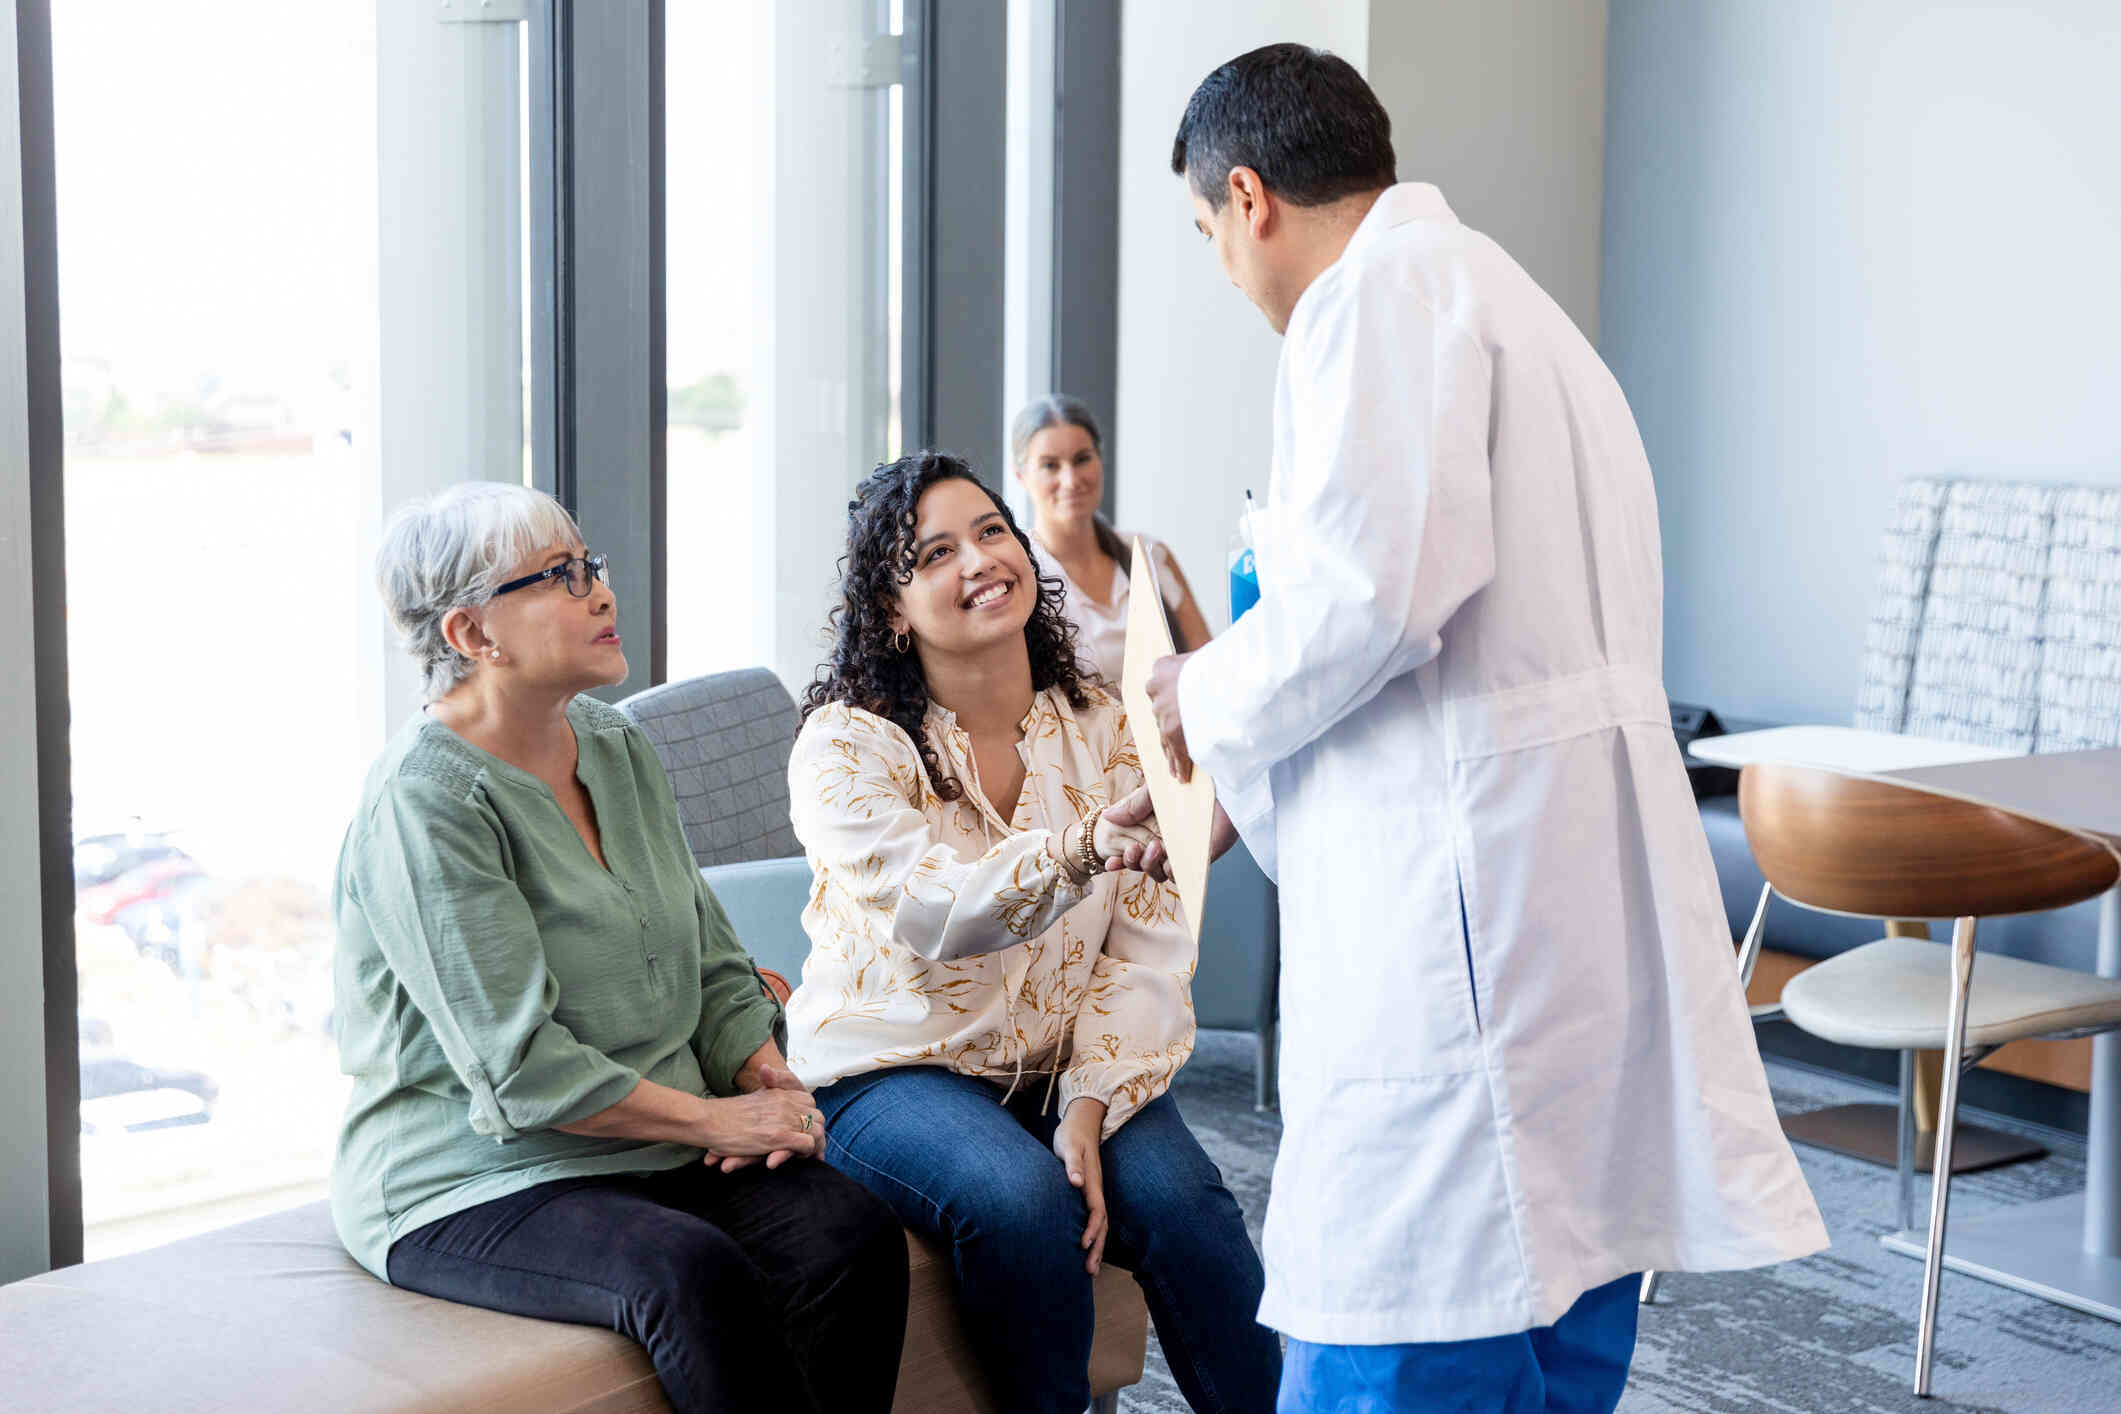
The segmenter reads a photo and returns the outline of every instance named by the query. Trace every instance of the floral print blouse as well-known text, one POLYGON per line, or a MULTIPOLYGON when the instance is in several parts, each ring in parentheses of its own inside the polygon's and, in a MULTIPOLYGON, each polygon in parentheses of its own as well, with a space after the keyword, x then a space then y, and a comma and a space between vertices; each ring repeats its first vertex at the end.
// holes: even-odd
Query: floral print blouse
POLYGON ((790 764, 792 822, 815 878, 803 922, 812 947, 787 1012, 790 1066, 812 1088, 889 1066, 937 1065, 1015 1085, 1030 1076, 1058 1086, 1060 1107, 1083 1095, 1106 1103, 1105 1136, 1165 1089, 1194 1046, 1190 983, 1197 955, 1175 891, 1137 872, 1110 873, 1079 887, 1055 856, 1062 829, 1144 783, 1139 759, 1117 696, 1089 686, 1090 705, 1077 710, 1057 688, 1038 693, 1022 725, 1025 780, 1011 819, 1000 816, 981 787, 969 737, 950 712, 931 703, 924 726, 942 770, 964 788, 956 802, 939 798, 907 733, 884 717, 837 703, 814 712, 799 735, 790 764))

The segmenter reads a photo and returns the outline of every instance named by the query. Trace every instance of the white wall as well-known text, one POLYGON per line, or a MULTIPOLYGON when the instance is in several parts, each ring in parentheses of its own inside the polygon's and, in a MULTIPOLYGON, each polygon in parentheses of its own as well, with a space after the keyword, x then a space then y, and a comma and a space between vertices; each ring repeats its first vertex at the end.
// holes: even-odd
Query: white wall
POLYGON ((1657 476, 1666 569, 1666 680, 1672 695, 1750 719, 1847 721, 1855 703, 1880 535, 1903 477, 1938 476, 2121 485, 2121 443, 2114 410, 2121 393, 2121 141, 2121 9, 2108 0, 1975 0, 1953 5, 1891 0, 1848 6, 1763 0, 1612 0, 1602 349, 1634 407, 1657 476))
POLYGON ((1133 0, 1122 11, 1121 69, 1118 406, 1113 410, 1109 462, 1117 481, 1119 526, 1162 536, 1171 544, 1214 628, 1228 622, 1225 547, 1246 487, 1265 497, 1270 451, 1271 395, 1280 342, 1260 314, 1224 277, 1213 253, 1195 230, 1185 183, 1168 170, 1172 140, 1191 91, 1217 65, 1262 44, 1293 40, 1332 50, 1362 70, 1367 63, 1368 0, 1133 0))
POLYGON ((1136 0, 1123 12, 1119 392, 1111 452, 1122 527, 1165 536, 1186 569, 1213 627, 1227 622, 1226 545, 1245 488, 1266 493, 1277 336, 1226 279, 1194 230, 1184 184, 1167 170, 1171 140, 1191 89, 1217 64, 1260 44, 1290 40, 1332 49, 1365 73, 1391 117, 1400 177, 1437 183, 1462 219, 1501 242, 1594 338, 1598 322, 1607 0, 1363 0, 1152 3, 1136 0))

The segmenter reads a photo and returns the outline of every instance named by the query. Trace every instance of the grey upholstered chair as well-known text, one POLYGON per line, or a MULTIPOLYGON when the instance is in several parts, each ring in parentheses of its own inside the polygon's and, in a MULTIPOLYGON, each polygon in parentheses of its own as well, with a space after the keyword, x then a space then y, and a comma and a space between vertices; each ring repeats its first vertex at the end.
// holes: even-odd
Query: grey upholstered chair
MULTIPOLYGON (((647 733, 671 779, 689 844, 708 882, 730 916, 738 937, 761 965, 798 982, 809 949, 799 920, 812 886, 812 874, 789 823, 787 766, 800 723, 794 702, 772 671, 756 668, 699 677, 648 689, 617 704, 647 733)), ((1255 1098, 1262 1107, 1273 1104, 1279 928, 1275 890, 1240 843, 1210 871, 1209 905, 1192 992, 1198 1026, 1252 1033, 1259 1041, 1255 1098)))
POLYGON ((650 688, 617 704, 638 723, 655 747, 670 778, 692 853, 743 943, 761 965, 797 982, 809 945, 799 922, 813 878, 789 821, 787 767, 800 722, 794 702, 772 671, 756 668, 703 676, 650 688))

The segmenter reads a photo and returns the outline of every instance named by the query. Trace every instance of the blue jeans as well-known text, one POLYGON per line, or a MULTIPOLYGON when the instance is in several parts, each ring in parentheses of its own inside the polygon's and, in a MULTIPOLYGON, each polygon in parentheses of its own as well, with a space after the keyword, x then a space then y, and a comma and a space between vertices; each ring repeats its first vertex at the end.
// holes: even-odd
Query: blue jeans
MULTIPOLYGON (((952 1253, 967 1333, 1003 1409, 1012 1414, 1079 1414, 1089 1402, 1087 1366, 1093 1331, 1092 1290, 1080 1242, 1088 1209, 1049 1147, 1059 1116, 1039 1113, 1045 1085, 1027 1083, 1005 1107, 1002 1086, 935 1067, 915 1066, 857 1075, 815 1093, 829 1125, 828 1160, 882 1197, 904 1223, 952 1253)), ((1255 1322, 1265 1277, 1234 1198, 1167 1094, 1141 1108, 1100 1148, 1109 1230, 1104 1259, 1135 1274, 1175 1379, 1195 1411, 1272 1411, 1280 1370, 1279 1338, 1255 1322)))
POLYGON ((1554 1325, 1505 1336, 1460 1341, 1372 1346, 1319 1345, 1291 1339, 1279 1414, 1611 1414, 1623 1393, 1635 1343, 1640 1278, 1632 1275, 1584 1293, 1554 1325))

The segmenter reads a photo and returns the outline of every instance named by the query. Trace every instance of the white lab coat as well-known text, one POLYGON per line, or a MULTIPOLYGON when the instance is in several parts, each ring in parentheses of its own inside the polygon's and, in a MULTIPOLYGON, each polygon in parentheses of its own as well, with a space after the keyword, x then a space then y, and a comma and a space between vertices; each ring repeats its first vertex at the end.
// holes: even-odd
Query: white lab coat
POLYGON ((1482 1338, 1554 1323, 1584 1291, 1639 1270, 1733 1269, 1800 1257, 1827 1245, 1820 1217, 1777 1121, 1737 979, 1732 941, 1661 689, 1661 557, 1651 472, 1623 393, 1568 317, 1496 244, 1460 224, 1431 185, 1391 187, 1292 311, 1278 370, 1272 491, 1254 526, 1262 601, 1185 667, 1178 692, 1188 738, 1252 850, 1281 886, 1282 1141, 1265 1228, 1264 1323, 1313 1343, 1374 1344, 1482 1338))

